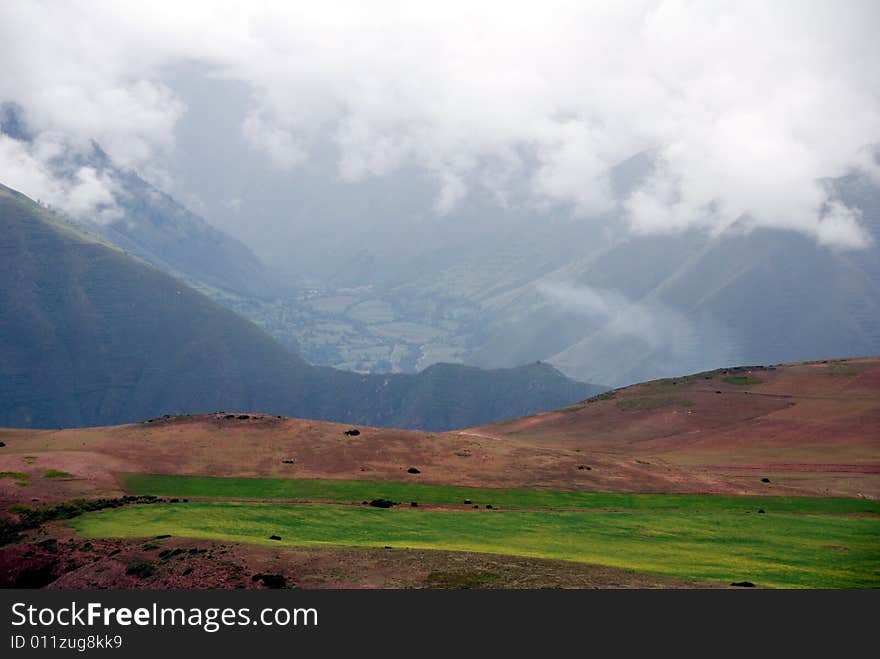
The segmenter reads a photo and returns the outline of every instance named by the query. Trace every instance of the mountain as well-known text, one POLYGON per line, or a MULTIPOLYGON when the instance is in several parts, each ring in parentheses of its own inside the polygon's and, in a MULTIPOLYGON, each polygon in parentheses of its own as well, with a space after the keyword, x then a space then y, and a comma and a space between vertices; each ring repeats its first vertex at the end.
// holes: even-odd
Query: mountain
POLYGON ((365 375, 312 366, 247 321, 178 280, 5 187, 0 187, 0 418, 0 426, 45 427, 115 424, 159 415, 238 409, 362 424, 414 427, 434 430, 516 416, 576 401, 596 392, 598 388, 569 380, 547 364, 486 372, 462 366, 439 366, 416 375, 365 375))
MULTIPOLYGON (((585 245, 584 254, 523 283, 511 283, 479 301, 479 312, 471 317, 478 328, 467 340, 463 361, 487 368, 534 360, 548 361, 573 378, 619 385, 734 363, 770 363, 880 354, 880 189, 865 176, 853 175, 827 182, 844 202, 862 212, 862 224, 873 242, 864 249, 846 250, 820 245, 804 234, 778 229, 731 229, 715 237, 699 231, 657 236, 621 236, 605 246, 585 245)), ((430 273, 432 280, 443 281, 444 273, 430 273)))

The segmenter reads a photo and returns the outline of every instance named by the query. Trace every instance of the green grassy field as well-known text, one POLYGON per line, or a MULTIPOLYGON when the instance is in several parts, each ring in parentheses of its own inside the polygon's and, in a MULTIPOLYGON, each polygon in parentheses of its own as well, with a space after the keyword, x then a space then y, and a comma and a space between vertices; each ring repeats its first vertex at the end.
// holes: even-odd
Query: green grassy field
POLYGON ((92 513, 67 522, 85 537, 146 537, 166 534, 265 545, 321 545, 382 546, 486 552, 584 562, 682 577, 728 582, 747 580, 766 587, 854 588, 880 587, 880 518, 872 516, 798 514, 746 514, 734 512, 685 512, 642 510, 622 512, 427 510, 409 507, 385 510, 361 506, 322 504, 271 504, 216 502, 137 506, 92 513), (270 535, 282 536, 280 541, 269 540, 270 535))
POLYGON ((823 513, 827 514, 868 513, 880 514, 880 502, 862 499, 753 496, 643 494, 622 494, 444 486, 415 483, 306 479, 275 479, 225 478, 149 475, 131 475, 124 480, 124 487, 131 494, 150 494, 170 497, 271 500, 275 499, 353 502, 383 498, 405 503, 416 501, 421 504, 460 505, 467 499, 474 504, 513 508, 650 511, 756 512, 762 508, 768 513, 823 513))

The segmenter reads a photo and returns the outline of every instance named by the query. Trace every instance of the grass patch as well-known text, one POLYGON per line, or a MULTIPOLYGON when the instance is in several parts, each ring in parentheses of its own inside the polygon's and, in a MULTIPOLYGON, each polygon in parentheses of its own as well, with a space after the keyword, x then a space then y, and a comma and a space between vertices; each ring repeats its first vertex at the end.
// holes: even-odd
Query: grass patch
POLYGON ((19 480, 20 481, 25 481, 29 480, 30 476, 29 474, 21 472, 4 471, 0 473, 0 479, 6 478, 19 480))
POLYGON ((860 371, 853 367, 852 365, 844 363, 831 363, 824 370, 824 374, 829 376, 844 377, 849 377, 859 375, 860 371))
POLYGON ((722 378, 723 382, 733 385, 746 386, 761 384, 763 381, 757 378, 746 376, 730 376, 722 378))
POLYGON ((582 403, 583 404, 577 404, 555 410, 556 412, 565 414, 574 413, 580 411, 584 409, 586 405, 582 403))
POLYGON ((21 532, 37 528, 48 522, 63 519, 70 519, 86 512, 94 511, 131 504, 156 503, 158 499, 152 496, 125 496, 120 498, 112 499, 105 498, 95 499, 79 499, 47 507, 33 508, 19 504, 14 504, 7 509, 19 519, 0 518, 0 546, 19 541, 21 532))
POLYGON ((51 469, 47 469, 44 473, 44 478, 64 478, 73 477, 73 474, 62 470, 51 469))
POLYGON ((487 572, 450 572, 436 571, 430 573, 425 580, 426 586, 430 588, 449 589, 473 589, 490 587, 501 578, 498 574, 487 572))
POLYGON ((625 411, 631 411, 635 410, 646 411, 654 410, 669 407, 693 407, 694 403, 688 400, 674 397, 628 397, 618 400, 617 405, 618 409, 625 411))
POLYGON ((748 580, 761 587, 880 588, 880 517, 856 516, 641 511, 619 512, 504 511, 429 511, 407 508, 382 510, 369 507, 316 504, 193 503, 129 507, 86 515, 67 522, 85 537, 141 537, 170 532, 175 536, 278 546, 342 545, 376 547, 387 546, 481 552, 575 561, 680 577, 732 582, 748 580), (281 534, 282 541, 267 540, 269 532, 281 534), (849 551, 836 551, 830 546, 846 546, 849 551))
POLYGON ((759 507, 769 512, 832 513, 880 513, 880 502, 864 499, 760 496, 664 494, 629 494, 446 486, 415 483, 357 480, 225 478, 156 475, 132 475, 125 479, 124 488, 132 494, 192 498, 326 501, 356 503, 378 499, 397 501, 417 501, 422 504, 463 505, 466 498, 474 504, 491 504, 496 507, 601 510, 640 510, 756 512, 759 507))

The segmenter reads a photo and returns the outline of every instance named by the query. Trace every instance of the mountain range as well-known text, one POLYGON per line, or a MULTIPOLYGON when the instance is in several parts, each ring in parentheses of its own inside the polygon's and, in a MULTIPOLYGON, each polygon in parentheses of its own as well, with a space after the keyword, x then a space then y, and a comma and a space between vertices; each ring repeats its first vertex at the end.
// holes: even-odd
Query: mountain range
POLYGON ((104 425, 127 422, 159 415, 242 409, 351 423, 439 430, 527 414, 583 399, 601 388, 569 380, 547 363, 487 371, 459 365, 437 365, 418 374, 368 375, 312 365, 248 321, 171 275, 9 188, 0 189, 0 426, 33 427, 104 425))

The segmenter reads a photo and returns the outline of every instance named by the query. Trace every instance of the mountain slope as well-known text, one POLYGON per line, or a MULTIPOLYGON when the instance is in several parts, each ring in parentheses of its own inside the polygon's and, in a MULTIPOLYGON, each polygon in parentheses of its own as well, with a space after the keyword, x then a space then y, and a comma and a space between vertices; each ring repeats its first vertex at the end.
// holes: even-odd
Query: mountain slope
POLYGON ((367 376, 312 366, 284 348, 258 328, 175 279, 101 241, 8 188, 0 187, 0 412, 1 426, 49 427, 112 424, 163 414, 201 412, 222 409, 253 409, 273 413, 360 423, 439 429, 520 415, 582 399, 597 388, 569 380, 548 366, 483 373, 455 366, 450 371, 468 374, 464 377, 438 378, 435 370, 412 376, 367 376))

